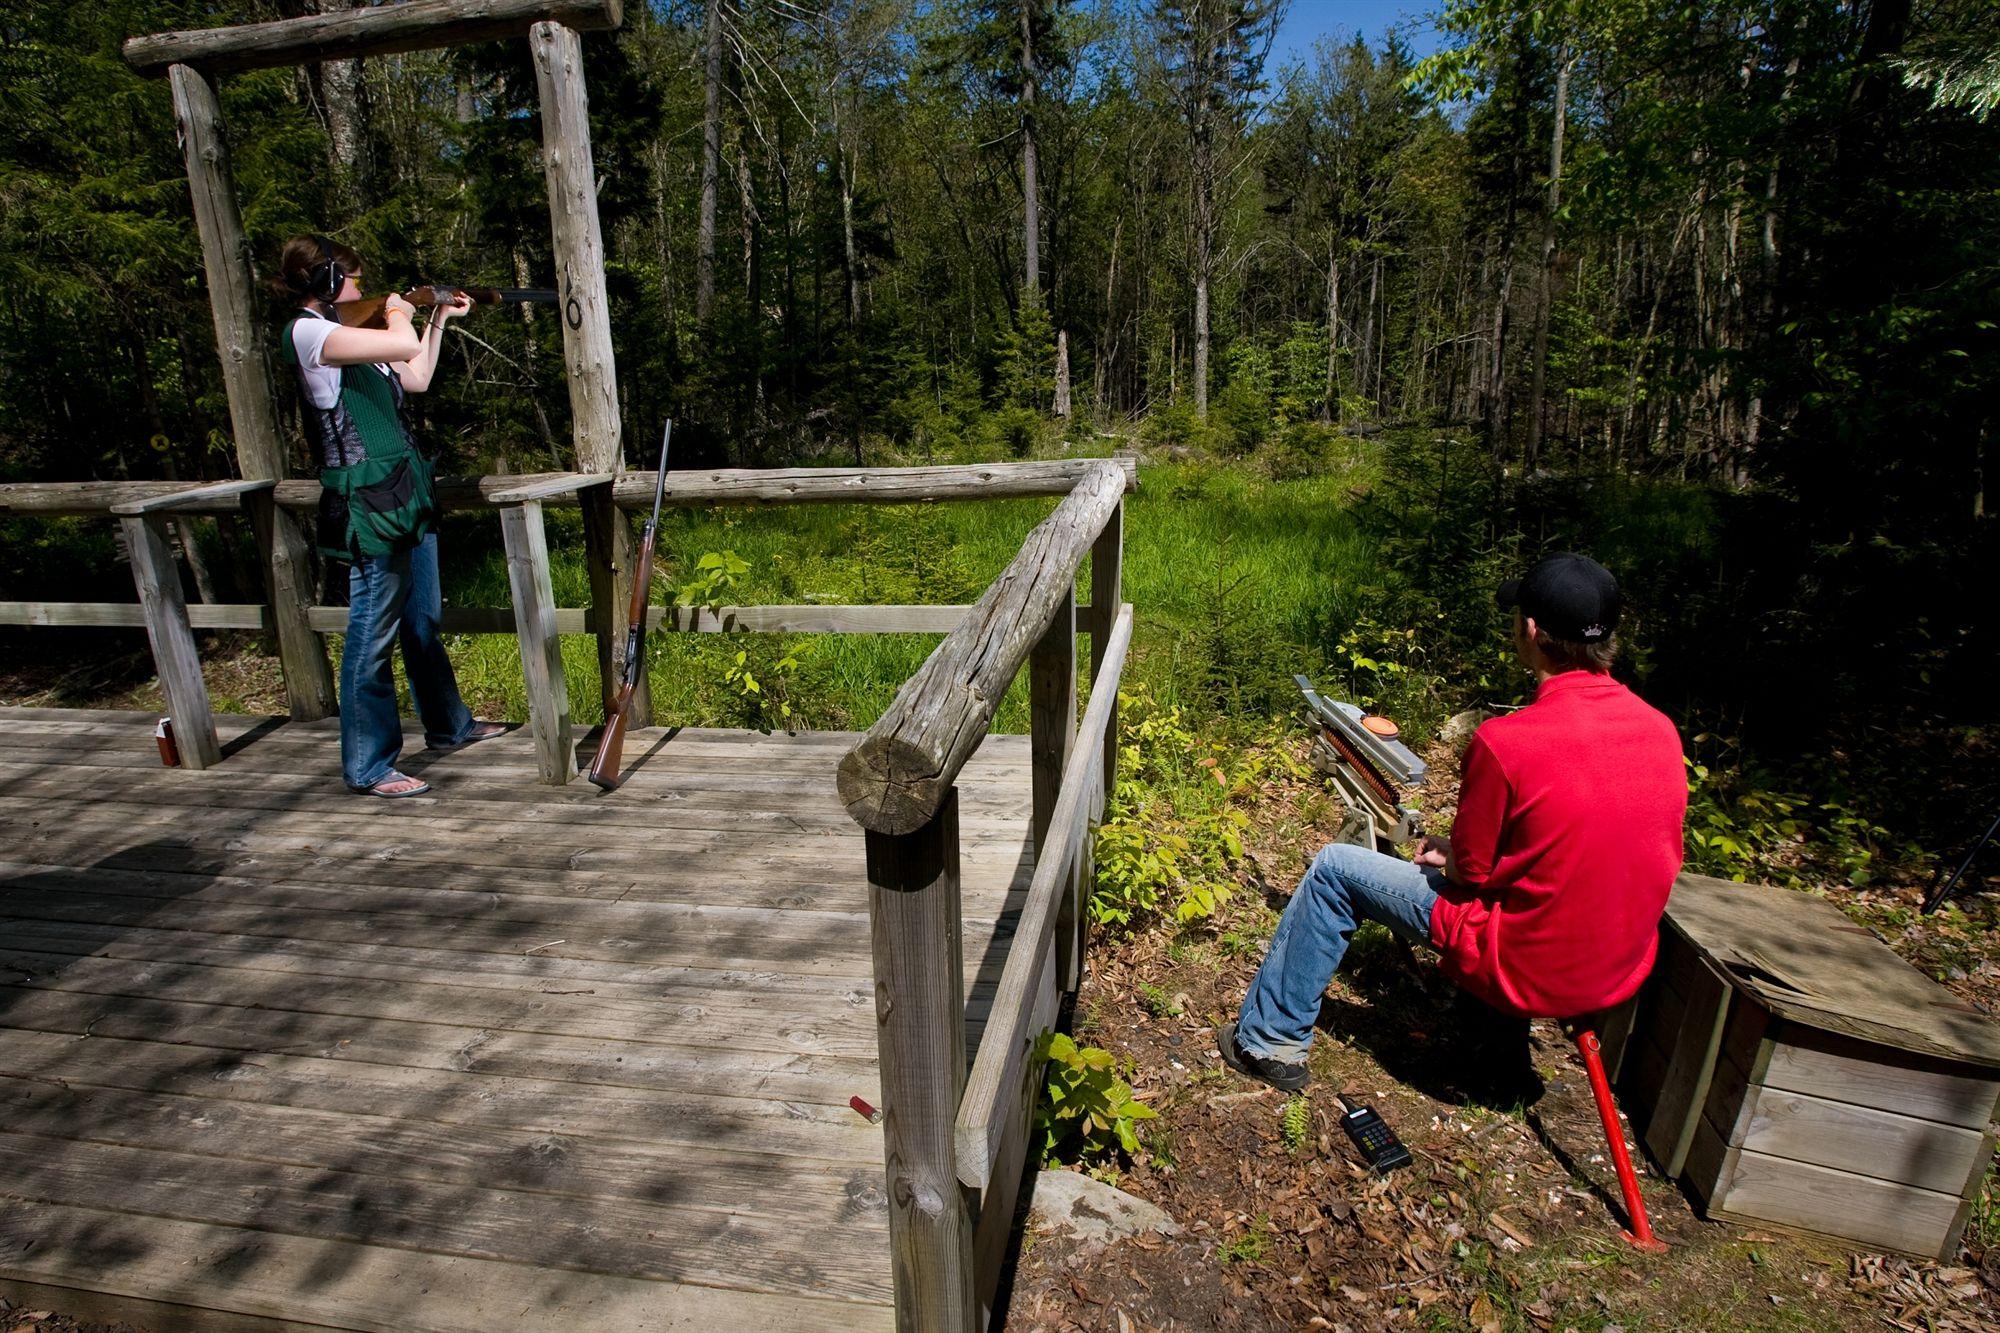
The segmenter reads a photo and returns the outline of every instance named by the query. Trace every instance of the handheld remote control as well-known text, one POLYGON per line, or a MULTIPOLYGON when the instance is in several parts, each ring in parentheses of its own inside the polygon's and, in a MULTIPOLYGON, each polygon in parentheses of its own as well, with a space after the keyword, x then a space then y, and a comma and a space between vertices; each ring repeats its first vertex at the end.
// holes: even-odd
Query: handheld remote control
POLYGON ((1411 1164, 1413 1159, 1407 1149, 1377 1112, 1370 1107, 1357 1105, 1343 1096, 1338 1099, 1346 1110, 1339 1123, 1373 1170, 1379 1175, 1411 1164))

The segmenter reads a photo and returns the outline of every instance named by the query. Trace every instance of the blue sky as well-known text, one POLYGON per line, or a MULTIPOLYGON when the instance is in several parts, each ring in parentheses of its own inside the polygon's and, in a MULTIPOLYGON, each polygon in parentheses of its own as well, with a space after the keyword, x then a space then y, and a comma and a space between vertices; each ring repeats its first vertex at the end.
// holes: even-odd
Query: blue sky
POLYGON ((1358 32, 1377 44, 1392 25, 1397 27, 1417 57, 1432 53, 1438 40, 1431 28, 1431 13, 1438 7, 1435 0, 1291 0, 1285 18, 1274 42, 1271 60, 1274 70, 1308 58, 1313 44, 1323 36, 1349 37, 1358 32))

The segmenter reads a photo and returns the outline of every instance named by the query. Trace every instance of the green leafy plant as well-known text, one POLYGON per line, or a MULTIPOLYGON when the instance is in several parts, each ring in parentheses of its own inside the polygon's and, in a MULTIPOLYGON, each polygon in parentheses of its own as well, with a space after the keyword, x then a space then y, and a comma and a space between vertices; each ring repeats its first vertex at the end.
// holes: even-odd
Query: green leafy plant
POLYGON ((1035 1058, 1047 1061, 1044 1094, 1035 1107, 1035 1126, 1044 1162, 1112 1162, 1121 1153, 1129 1157, 1142 1151, 1135 1125, 1156 1118, 1156 1111, 1136 1099, 1113 1054, 1098 1047, 1080 1047, 1067 1034, 1047 1031, 1035 1046, 1035 1058))
POLYGON ((723 602, 723 595, 736 587, 741 579, 750 572, 750 564, 731 550, 707 552, 698 558, 692 579, 673 588, 673 604, 686 608, 700 608, 713 611, 723 602))
POLYGON ((1305 1147, 1311 1128, 1311 1108, 1308 1099, 1303 1096, 1296 1096, 1285 1105, 1281 1120, 1281 1135, 1288 1149, 1295 1153, 1305 1147))
POLYGON ((794 716, 789 696, 790 674, 799 668, 799 660, 794 651, 786 651, 767 667, 754 665, 750 660, 750 651, 746 648, 735 653, 724 671, 724 683, 735 695, 747 722, 760 731, 768 733, 775 726, 789 726, 794 716))
POLYGON ((1142 1003, 1149 1013, 1155 1017, 1178 1017, 1183 1011, 1181 1005, 1161 987, 1152 983, 1140 982, 1137 987, 1142 1003))
POLYGON ((1233 803, 1256 786, 1272 762, 1267 753, 1197 738, 1178 707, 1159 708, 1146 691, 1121 692, 1120 772, 1111 805, 1113 814, 1097 831, 1097 883, 1089 907, 1096 924, 1127 930, 1162 912, 1185 924, 1210 919, 1234 892, 1230 866, 1243 854, 1242 837, 1251 819, 1233 803))
POLYGON ((1259 1214, 1241 1235, 1232 1240, 1227 1240, 1218 1246, 1217 1258, 1224 1265, 1241 1262, 1258 1263, 1268 1256, 1272 1242, 1272 1225, 1268 1214, 1259 1214))

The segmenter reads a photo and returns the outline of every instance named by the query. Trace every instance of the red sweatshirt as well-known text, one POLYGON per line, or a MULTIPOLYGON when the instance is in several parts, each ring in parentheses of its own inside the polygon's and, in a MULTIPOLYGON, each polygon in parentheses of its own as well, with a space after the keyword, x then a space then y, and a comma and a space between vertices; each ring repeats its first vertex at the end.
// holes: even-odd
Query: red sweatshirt
POLYGON ((1571 1017, 1615 1005, 1636 992, 1654 965, 1658 925, 1682 862, 1686 783, 1680 738, 1672 722, 1608 676, 1575 670, 1543 680, 1533 705, 1482 724, 1467 751, 1452 844, 1458 883, 1448 884, 1432 912, 1430 934, 1448 976, 1490 1004, 1534 1016, 1571 1017))

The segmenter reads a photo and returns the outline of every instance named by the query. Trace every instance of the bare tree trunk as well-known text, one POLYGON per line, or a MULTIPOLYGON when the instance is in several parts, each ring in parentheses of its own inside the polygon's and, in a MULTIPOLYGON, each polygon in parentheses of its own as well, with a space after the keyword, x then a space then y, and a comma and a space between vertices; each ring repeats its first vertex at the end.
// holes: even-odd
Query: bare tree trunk
POLYGON ((1066 329, 1058 332, 1054 395, 1054 416, 1067 420, 1071 414, 1071 373, 1066 329))
POLYGON ((1376 311, 1379 295, 1381 262, 1378 256, 1370 266, 1370 280, 1360 344, 1357 355, 1356 391, 1364 398, 1373 398, 1379 394, 1379 381, 1372 385, 1376 393, 1371 394, 1371 372, 1374 362, 1374 351, 1376 336, 1376 311))
POLYGON ((1506 323, 1513 273, 1511 233, 1503 243, 1503 251, 1493 311, 1489 371, 1485 394, 1484 411, 1489 450, 1496 463, 1504 456, 1507 413, 1505 371, 1505 345, 1506 323))
POLYGON ((1539 464, 1545 428, 1545 402, 1549 331, 1553 307, 1557 228, 1569 85, 1575 58, 1564 53, 1559 63, 1555 92, 1554 118, 1546 208, 1543 224, 1540 287, 1538 299, 1528 438, 1524 458, 1524 472, 1532 472, 1539 464))
POLYGON ((721 0, 707 0, 703 137, 700 199, 697 230, 695 315, 697 324, 705 330, 712 319, 715 289, 715 255, 717 203, 720 162, 722 38, 721 0))
POLYGON ((740 467, 747 464, 752 443, 761 454, 763 432, 766 426, 766 394, 763 376, 764 348, 764 322, 762 284, 761 214, 757 207, 748 148, 744 135, 738 131, 736 163, 741 221, 745 300, 749 321, 751 345, 748 359, 751 377, 751 440, 738 443, 735 460, 740 467))
POLYGON ((1339 238, 1337 231, 1329 237, 1329 253, 1325 283, 1327 352, 1326 373, 1325 407, 1327 419, 1331 422, 1339 421, 1340 399, 1338 381, 1340 270, 1338 255, 1339 238))
POLYGON ((1033 19, 1036 0, 1020 0, 1023 50, 1022 62, 1023 86, 1021 106, 1022 162, 1024 205, 1024 289, 1037 304, 1041 301, 1038 166, 1035 114, 1037 90, 1037 69, 1033 35, 1033 19))

